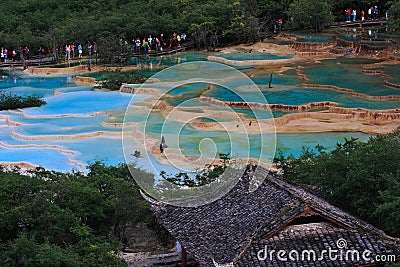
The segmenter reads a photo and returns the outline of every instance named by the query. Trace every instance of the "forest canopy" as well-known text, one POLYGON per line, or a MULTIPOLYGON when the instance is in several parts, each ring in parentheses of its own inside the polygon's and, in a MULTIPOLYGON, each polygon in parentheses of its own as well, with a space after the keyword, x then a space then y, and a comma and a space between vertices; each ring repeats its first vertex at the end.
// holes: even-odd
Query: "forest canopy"
POLYGON ((127 266, 126 262, 117 256, 123 242, 122 237, 127 224, 145 223, 157 233, 159 244, 169 245, 170 237, 165 230, 155 223, 155 216, 150 210, 148 203, 144 200, 140 194, 139 188, 131 176, 141 176, 147 177, 149 181, 154 181, 152 175, 137 168, 131 167, 132 175, 124 163, 117 166, 106 166, 103 162, 97 161, 89 164, 87 175, 79 172, 65 173, 45 170, 39 167, 34 170, 23 172, 18 169, 0 169, 0 262, 5 266, 127 266))
MULTIPOLYGON (((221 42, 225 43, 240 42, 252 42, 257 41, 257 34, 272 31, 274 22, 279 18, 283 19, 284 24, 292 20, 291 25, 296 28, 309 28, 317 30, 333 20, 344 20, 344 10, 348 8, 360 10, 365 10, 374 5, 378 5, 381 16, 394 4, 393 12, 397 12, 399 1, 350 1, 338 0, 334 2, 325 0, 320 1, 310 0, 285 0, 281 1, 263 0, 133 0, 98 0, 86 1, 70 0, 66 1, 50 0, 3 0, 2 5, 2 14, 0 18, 0 45, 9 48, 14 48, 28 46, 31 51, 36 51, 41 47, 45 47, 47 52, 51 46, 58 46, 70 42, 80 43, 84 44, 88 41, 95 41, 114 39, 117 43, 120 39, 129 41, 137 37, 145 37, 162 33, 169 37, 174 32, 181 33, 185 32, 189 38, 201 32, 213 32, 221 36, 221 42)), ((399 19, 396 13, 393 17, 399 19)))

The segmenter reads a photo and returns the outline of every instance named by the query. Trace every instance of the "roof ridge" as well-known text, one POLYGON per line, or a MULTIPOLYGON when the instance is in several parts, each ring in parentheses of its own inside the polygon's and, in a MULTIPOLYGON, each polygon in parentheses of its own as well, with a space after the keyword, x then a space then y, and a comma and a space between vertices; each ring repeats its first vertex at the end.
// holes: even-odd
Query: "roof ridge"
MULTIPOLYGON (((327 216, 331 216, 332 218, 349 227, 356 227, 361 228, 369 232, 373 232, 377 235, 400 241, 400 238, 395 238, 388 235, 382 230, 376 227, 362 219, 345 211, 340 208, 335 206, 324 199, 316 195, 312 192, 305 188, 301 187, 301 184, 292 183, 280 177, 274 175, 270 175, 270 172, 267 171, 268 173, 265 179, 269 181, 283 189, 294 197, 299 198, 303 201, 313 209, 327 216)), ((261 171, 265 172, 266 170, 262 167, 258 167, 261 171)))
MULTIPOLYGON (((142 196, 149 202, 153 210, 164 225, 196 259, 207 265, 212 264, 212 258, 225 263, 238 260, 271 233, 273 237, 281 231, 309 206, 312 210, 316 212, 316 216, 321 216, 347 232, 356 231, 375 236, 379 239, 383 238, 387 244, 392 243, 400 244, 400 239, 387 236, 384 232, 371 225, 336 207, 307 189, 283 179, 276 174, 261 166, 248 171, 240 172, 241 176, 230 190, 220 198, 206 204, 193 207, 188 206, 182 207, 153 199, 141 191, 142 196)), ((312 212, 305 215, 313 214, 312 212)))

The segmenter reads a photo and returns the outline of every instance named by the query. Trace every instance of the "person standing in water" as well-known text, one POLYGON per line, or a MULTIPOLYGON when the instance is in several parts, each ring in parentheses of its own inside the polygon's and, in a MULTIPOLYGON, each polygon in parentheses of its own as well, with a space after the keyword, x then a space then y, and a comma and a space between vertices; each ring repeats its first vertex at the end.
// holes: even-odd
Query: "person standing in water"
POLYGON ((165 141, 165 139, 163 135, 161 140, 160 147, 160 153, 163 153, 164 149, 168 147, 165 141))
POLYGON ((269 88, 272 88, 271 84, 272 82, 272 77, 273 73, 270 74, 269 83, 269 88))

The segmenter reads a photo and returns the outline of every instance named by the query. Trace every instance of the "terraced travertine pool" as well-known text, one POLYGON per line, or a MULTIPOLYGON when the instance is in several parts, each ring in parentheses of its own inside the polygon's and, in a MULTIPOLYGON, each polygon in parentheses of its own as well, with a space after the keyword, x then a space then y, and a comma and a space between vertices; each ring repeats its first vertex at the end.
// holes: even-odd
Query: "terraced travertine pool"
MULTIPOLYGON (((170 66, 183 62, 199 62, 200 66, 187 64, 173 71, 158 75, 159 82, 146 84, 142 87, 153 92, 134 95, 123 93, 92 90, 92 86, 79 86, 72 82, 72 77, 34 77, 17 73, 0 81, 0 90, 23 95, 39 95, 47 101, 47 105, 37 108, 0 112, 0 162, 25 162, 51 169, 63 171, 73 169, 84 170, 87 163, 96 159, 104 159, 111 164, 127 161, 136 161, 138 165, 151 171, 148 167, 149 161, 157 169, 175 170, 156 153, 158 141, 164 136, 171 151, 178 149, 186 157, 214 156, 218 153, 227 153, 236 158, 248 157, 255 158, 260 157, 267 161, 272 159, 275 146, 285 154, 299 155, 304 146, 314 147, 317 143, 330 149, 338 143, 352 137, 365 141, 371 133, 355 129, 332 130, 328 125, 337 122, 312 117, 298 118, 283 127, 279 125, 276 135, 268 130, 264 124, 271 123, 273 117, 286 119, 288 115, 299 114, 298 110, 268 108, 273 104, 285 106, 300 106, 315 102, 333 102, 336 107, 381 110, 400 108, 400 99, 382 100, 373 100, 336 89, 307 87, 307 84, 330 85, 373 96, 400 96, 400 89, 384 86, 385 77, 362 72, 365 67, 380 70, 390 77, 389 82, 399 83, 397 74, 400 64, 377 64, 379 60, 361 59, 346 59, 324 60, 311 64, 288 64, 286 69, 279 71, 248 66, 240 69, 242 75, 233 76, 221 64, 204 62, 208 55, 199 53, 184 53, 163 58, 161 63, 170 66), (132 132, 133 140, 123 146, 121 130, 132 132), (149 150, 143 159, 136 159, 129 156, 135 150, 149 150), (263 104, 255 109, 231 105, 237 102, 263 104), (145 135, 155 144, 148 148, 135 137, 145 135), (194 73, 203 72, 199 77, 214 77, 207 81, 197 80, 190 81, 194 73), (314 119, 312 127, 302 123, 314 119), (267 87, 272 72, 272 88, 267 87), (262 124, 258 130, 255 125, 258 119, 262 124), (155 105, 153 100, 162 100, 155 105), (304 76, 308 79, 304 85, 304 76)), ((235 60, 281 59, 279 55, 238 53, 222 55, 235 60)), ((328 114, 329 106, 300 112, 328 114)))

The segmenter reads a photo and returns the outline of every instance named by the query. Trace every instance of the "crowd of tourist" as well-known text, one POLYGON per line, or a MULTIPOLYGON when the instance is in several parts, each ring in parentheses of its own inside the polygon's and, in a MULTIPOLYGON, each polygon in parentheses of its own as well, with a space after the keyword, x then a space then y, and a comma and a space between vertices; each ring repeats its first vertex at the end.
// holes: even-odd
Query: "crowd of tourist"
MULTIPOLYGON (((43 47, 39 47, 36 53, 32 53, 33 55, 32 57, 31 52, 27 46, 23 47, 25 48, 19 47, 18 49, 1 47, 1 62, 7 63, 11 61, 14 62, 18 62, 27 60, 32 59, 39 59, 40 62, 46 56, 50 58, 54 62, 59 62, 61 58, 65 57, 65 60, 71 60, 77 58, 83 58, 83 52, 84 48, 81 43, 77 45, 73 42, 69 44, 63 44, 58 47, 52 46, 48 51, 43 47)), ((96 42, 92 42, 88 41, 86 45, 87 57, 97 57, 97 52, 98 50, 96 42)))
MULTIPOLYGON (((186 42, 187 38, 186 33, 178 34, 174 32, 170 38, 165 38, 164 34, 161 33, 159 36, 154 36, 150 35, 144 38, 137 37, 131 40, 134 47, 134 53, 139 54, 146 54, 151 51, 162 51, 167 48, 172 49, 178 47, 180 47, 186 42)), ((126 46, 129 43, 125 42, 126 46)))
MULTIPOLYGON (((47 50, 43 47, 39 47, 38 51, 31 52, 27 46, 17 48, 19 49, 1 47, 1 62, 18 61, 16 62, 28 60, 33 58, 41 60, 45 57, 49 57, 54 62, 60 62, 63 58, 67 61, 75 59, 81 59, 85 54, 89 57, 98 57, 98 47, 97 43, 88 41, 85 45, 73 42, 57 46, 52 46, 47 50), (34 53, 34 57, 30 55, 34 53)), ((120 40, 120 47, 132 46, 132 53, 139 54, 146 54, 152 51, 162 51, 166 49, 173 49, 177 47, 181 47, 186 41, 187 37, 185 33, 179 34, 173 33, 171 37, 167 38, 162 34, 155 36, 150 35, 144 38, 139 37, 132 39, 131 43, 120 40)))
POLYGON ((18 49, 10 48, 8 49, 4 47, 1 48, 1 52, 0 56, 1 58, 1 62, 16 61, 17 61, 30 58, 30 51, 28 47, 26 45, 24 48, 20 47, 18 49))
POLYGON ((60 57, 65 56, 65 60, 67 61, 75 59, 82 59, 84 54, 84 47, 86 48, 87 55, 89 58, 93 56, 97 58, 98 54, 98 46, 96 42, 92 42, 88 41, 86 45, 86 47, 84 46, 80 43, 77 45, 73 42, 69 44, 63 44, 56 48, 56 47, 52 46, 50 49, 50 56, 54 62, 59 62, 60 58, 60 57))
MULTIPOLYGON (((346 22, 356 21, 357 19, 357 10, 355 9, 352 10, 348 8, 348 9, 345 10, 346 20, 346 22)), ((378 17, 378 10, 377 6, 373 6, 375 7, 370 7, 367 11, 367 20, 376 20, 378 17)), ((360 20, 363 21, 365 20, 365 11, 363 10, 361 10, 360 15, 360 20)))

